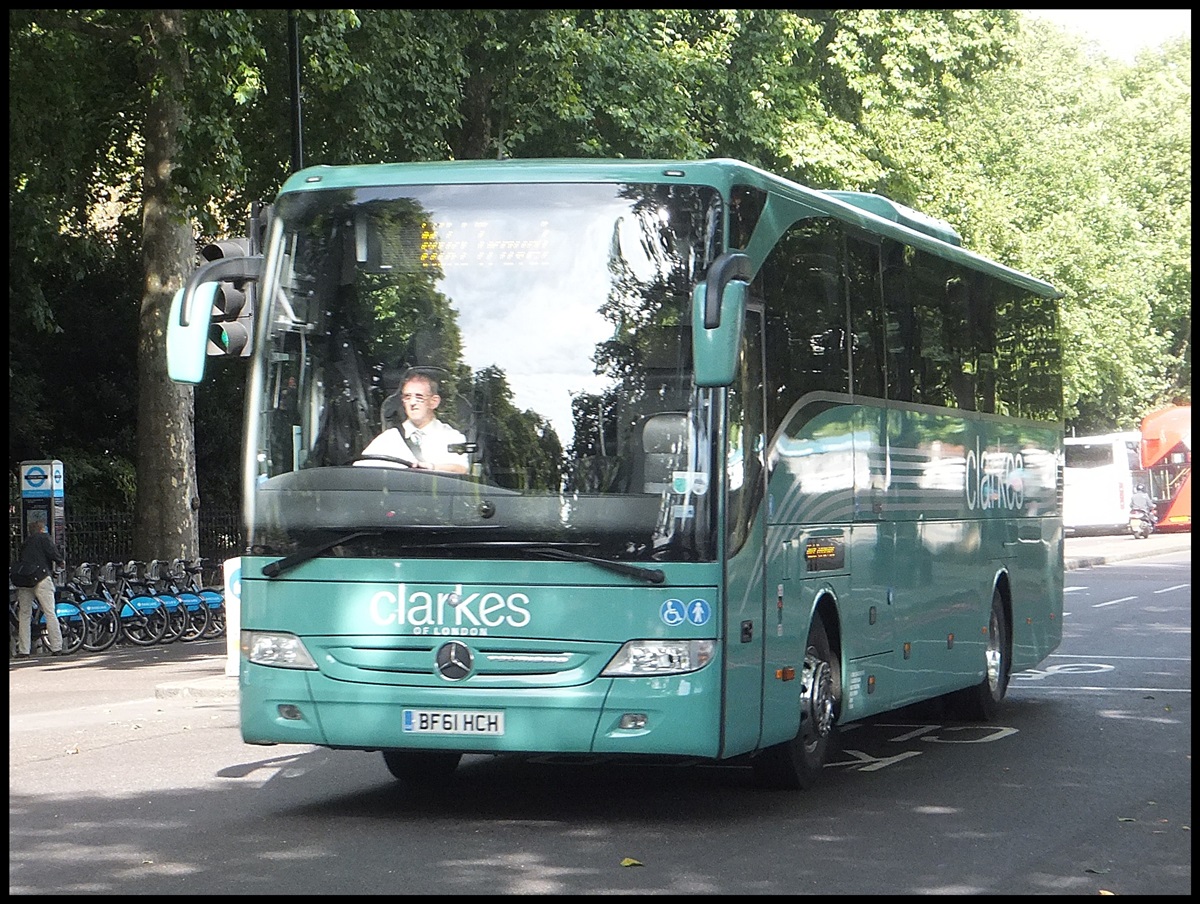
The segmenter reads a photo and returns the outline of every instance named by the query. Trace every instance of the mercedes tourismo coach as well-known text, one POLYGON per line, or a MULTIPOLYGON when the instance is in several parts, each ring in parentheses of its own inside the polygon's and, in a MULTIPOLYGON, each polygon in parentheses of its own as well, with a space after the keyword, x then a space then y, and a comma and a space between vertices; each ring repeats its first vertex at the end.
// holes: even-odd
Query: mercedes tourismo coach
POLYGON ((447 777, 465 754, 612 755, 748 763, 766 785, 806 788, 820 775, 839 725, 939 695, 964 719, 993 717, 1013 671, 1037 666, 1060 643, 1063 571, 1061 357, 1057 292, 1048 284, 965 249, 952 227, 876 195, 809 189, 735 160, 520 160, 316 167, 293 174, 253 230, 247 256, 215 256, 174 299, 168 339, 171 377, 200 382, 213 319, 214 350, 247 355, 239 713, 246 742, 379 750, 394 776, 425 781, 447 777), (466 466, 453 472, 408 447, 414 401, 452 430, 439 452, 466 466), (363 453, 376 436, 390 430, 395 454, 363 453), (250 292, 240 313, 228 298, 250 292))

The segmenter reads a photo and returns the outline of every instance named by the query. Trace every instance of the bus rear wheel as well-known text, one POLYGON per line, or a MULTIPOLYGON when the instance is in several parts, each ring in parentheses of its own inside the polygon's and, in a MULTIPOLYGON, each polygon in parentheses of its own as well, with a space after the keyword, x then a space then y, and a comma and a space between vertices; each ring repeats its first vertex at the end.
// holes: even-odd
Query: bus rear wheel
POLYGON ((829 641, 825 627, 818 616, 810 627, 806 648, 800 692, 800 727, 794 739, 763 750, 752 762, 756 782, 762 787, 787 790, 808 789, 815 785, 835 745, 836 720, 841 698, 840 663, 829 641))
POLYGON ((997 717, 1008 686, 1011 670, 1010 631, 1002 595, 997 588, 993 594, 989 619, 987 640, 984 652, 985 662, 984 676, 978 684, 949 695, 947 702, 948 716, 957 721, 992 721, 997 717))
POLYGON ((385 764, 394 778, 418 786, 423 786, 449 778, 457 768, 462 755, 458 753, 394 750, 384 750, 382 753, 385 764))

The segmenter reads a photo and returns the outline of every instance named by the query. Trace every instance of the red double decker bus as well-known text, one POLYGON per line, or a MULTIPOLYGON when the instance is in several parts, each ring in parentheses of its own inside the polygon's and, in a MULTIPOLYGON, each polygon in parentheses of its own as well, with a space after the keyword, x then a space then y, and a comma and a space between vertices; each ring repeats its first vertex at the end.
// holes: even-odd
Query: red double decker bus
POLYGON ((1148 490, 1156 505, 1159 529, 1191 530, 1191 405, 1175 405, 1148 414, 1141 422, 1141 465, 1148 473, 1150 483, 1148 490))

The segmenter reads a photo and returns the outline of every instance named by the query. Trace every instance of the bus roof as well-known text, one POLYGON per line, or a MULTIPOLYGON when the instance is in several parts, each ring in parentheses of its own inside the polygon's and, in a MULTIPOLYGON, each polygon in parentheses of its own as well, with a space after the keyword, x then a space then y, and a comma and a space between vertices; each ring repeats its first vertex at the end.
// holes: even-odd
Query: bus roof
POLYGON ((1141 431, 1144 436, 1149 432, 1161 432, 1175 435, 1180 438, 1191 435, 1191 405, 1176 405, 1158 410, 1146 415, 1141 421, 1141 431))
POLYGON ((1063 294, 1048 283, 962 247, 961 238, 949 223, 926 215, 876 194, 812 189, 739 160, 720 158, 687 161, 590 158, 538 158, 528 159, 435 161, 310 167, 291 175, 282 187, 280 195, 306 191, 400 185, 596 182, 673 182, 713 186, 728 198, 734 185, 751 185, 793 200, 818 215, 828 216, 870 233, 888 237, 1013 284, 1046 298, 1060 298, 1063 294))
POLYGON ((1141 421, 1142 457, 1144 466, 1151 467, 1166 455, 1181 446, 1191 452, 1191 405, 1172 406, 1147 414, 1141 421))

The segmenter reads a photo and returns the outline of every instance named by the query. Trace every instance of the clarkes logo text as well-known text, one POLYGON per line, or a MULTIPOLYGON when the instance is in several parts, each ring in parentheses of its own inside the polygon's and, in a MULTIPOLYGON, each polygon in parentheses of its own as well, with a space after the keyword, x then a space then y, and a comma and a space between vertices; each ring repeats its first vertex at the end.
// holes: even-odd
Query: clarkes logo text
POLYGON ((461 584, 448 591, 411 590, 406 583, 400 583, 395 593, 381 590, 372 597, 370 605, 371 618, 380 626, 394 626, 410 629, 413 634, 464 635, 487 635, 491 629, 526 627, 530 622, 529 599, 524 593, 516 592, 506 595, 496 591, 483 590, 465 593, 461 584))

